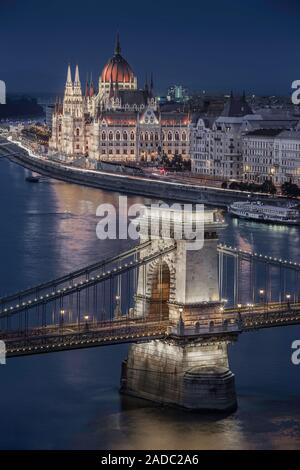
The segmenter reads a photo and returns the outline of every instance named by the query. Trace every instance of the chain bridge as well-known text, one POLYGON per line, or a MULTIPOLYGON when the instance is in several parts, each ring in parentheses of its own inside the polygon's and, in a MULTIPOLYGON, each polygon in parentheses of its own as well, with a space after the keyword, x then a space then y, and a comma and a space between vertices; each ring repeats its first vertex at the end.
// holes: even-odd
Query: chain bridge
POLYGON ((230 409, 236 406, 234 377, 228 366, 227 348, 241 333, 263 328, 300 324, 300 291, 299 282, 300 264, 292 260, 285 260, 236 248, 219 243, 219 233, 225 225, 215 210, 205 211, 203 248, 198 250, 187 250, 185 239, 154 237, 145 232, 141 237, 140 243, 128 251, 100 261, 60 277, 0 298, 0 339, 5 341, 7 356, 11 357, 125 343, 131 343, 127 359, 122 366, 121 390, 126 393, 156 401, 192 408, 230 409))

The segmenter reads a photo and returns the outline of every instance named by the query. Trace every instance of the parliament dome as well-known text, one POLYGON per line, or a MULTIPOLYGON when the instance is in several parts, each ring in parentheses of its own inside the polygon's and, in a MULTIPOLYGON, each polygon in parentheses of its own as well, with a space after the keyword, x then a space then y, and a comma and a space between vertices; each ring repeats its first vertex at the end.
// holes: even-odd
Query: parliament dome
POLYGON ((114 56, 108 61, 103 70, 101 76, 101 82, 104 83, 112 83, 110 82, 117 83, 115 82, 122 83, 130 83, 134 82, 135 77, 133 72, 130 66, 126 60, 122 57, 120 44, 119 37, 117 37, 115 52, 114 56))

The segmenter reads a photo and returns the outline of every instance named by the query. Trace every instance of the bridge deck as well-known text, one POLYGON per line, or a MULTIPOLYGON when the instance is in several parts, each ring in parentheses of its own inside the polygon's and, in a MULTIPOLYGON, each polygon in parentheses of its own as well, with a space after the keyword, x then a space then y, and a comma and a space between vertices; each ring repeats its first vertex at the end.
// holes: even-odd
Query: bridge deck
POLYGON ((217 339, 221 336, 235 336, 240 333, 265 328, 294 325, 300 323, 300 303, 294 304, 279 304, 274 303, 269 305, 263 305, 243 306, 237 309, 224 309, 224 322, 211 325, 207 323, 196 327, 192 325, 186 326, 183 331, 179 331, 176 326, 172 325, 169 320, 161 321, 152 321, 142 318, 135 319, 126 317, 122 319, 113 321, 85 323, 79 325, 75 323, 54 325, 23 331, 0 332, 1 339, 5 340, 8 357, 29 355, 66 350, 135 342, 166 338, 179 337, 189 340, 198 340, 217 339))

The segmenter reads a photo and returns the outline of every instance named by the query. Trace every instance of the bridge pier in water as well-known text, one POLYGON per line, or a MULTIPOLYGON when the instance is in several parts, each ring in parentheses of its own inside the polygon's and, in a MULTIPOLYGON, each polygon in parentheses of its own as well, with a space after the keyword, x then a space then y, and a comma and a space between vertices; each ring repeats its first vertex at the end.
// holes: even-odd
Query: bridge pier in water
MULTIPOLYGON (((163 321, 167 319, 170 323, 168 334, 165 339, 154 340, 146 343, 137 343, 130 346, 127 359, 122 363, 121 392, 130 395, 150 400, 161 404, 177 406, 192 410, 232 410, 236 408, 236 397, 234 375, 229 369, 227 348, 230 342, 235 341, 237 334, 227 331, 227 325, 223 318, 223 303, 220 298, 219 287, 218 254, 217 250, 218 232, 225 226, 216 217, 216 212, 211 210, 204 213, 203 247, 199 249, 191 250, 190 240, 174 240, 165 238, 153 239, 151 245, 145 249, 144 257, 149 255, 149 249, 157 252, 159 245, 162 249, 168 244, 175 244, 174 250, 140 269, 138 283, 134 316, 145 316, 163 321), (222 327, 217 334, 216 327, 222 327)), ((167 209, 163 209, 159 216, 160 220, 165 219, 167 209)), ((192 211, 190 216, 193 220, 197 215, 192 211)))

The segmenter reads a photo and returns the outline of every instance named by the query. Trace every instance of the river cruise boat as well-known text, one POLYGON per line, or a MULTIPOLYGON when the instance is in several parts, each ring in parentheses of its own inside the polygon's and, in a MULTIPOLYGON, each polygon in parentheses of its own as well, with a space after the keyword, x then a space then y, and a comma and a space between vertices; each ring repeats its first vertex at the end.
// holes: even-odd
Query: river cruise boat
POLYGON ((260 201, 245 201, 241 202, 235 202, 228 206, 228 212, 233 216, 237 217, 256 221, 261 222, 266 222, 282 224, 295 225, 300 225, 300 211, 296 207, 278 206, 267 204, 265 204, 260 201))

